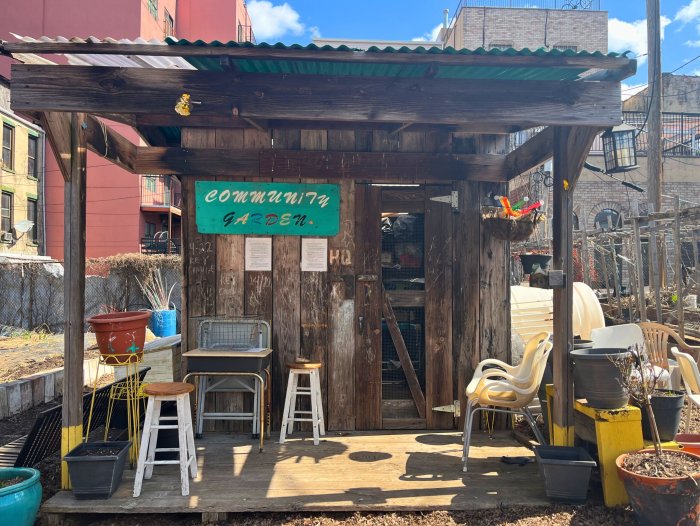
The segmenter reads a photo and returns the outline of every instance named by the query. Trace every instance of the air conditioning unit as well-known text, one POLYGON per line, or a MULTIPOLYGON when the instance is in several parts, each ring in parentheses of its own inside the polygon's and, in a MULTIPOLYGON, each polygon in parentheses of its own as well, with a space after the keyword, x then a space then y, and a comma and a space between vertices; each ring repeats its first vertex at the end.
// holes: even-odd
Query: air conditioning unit
POLYGON ((11 243, 14 241, 13 236, 11 232, 2 232, 0 235, 0 241, 4 242, 11 243))

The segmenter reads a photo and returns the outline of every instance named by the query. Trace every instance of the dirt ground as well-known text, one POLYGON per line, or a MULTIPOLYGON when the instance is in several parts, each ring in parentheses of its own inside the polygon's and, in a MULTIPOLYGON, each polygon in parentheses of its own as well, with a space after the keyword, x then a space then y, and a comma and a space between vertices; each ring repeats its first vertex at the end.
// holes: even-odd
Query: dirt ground
MULTIPOLYGON (((0 336, 0 384, 63 366, 64 334, 50 334, 24 331, 9 337, 0 336)), ((90 348, 96 343, 94 333, 85 333, 85 349, 90 348)), ((85 357, 90 358, 98 356, 98 350, 86 350, 85 357)))

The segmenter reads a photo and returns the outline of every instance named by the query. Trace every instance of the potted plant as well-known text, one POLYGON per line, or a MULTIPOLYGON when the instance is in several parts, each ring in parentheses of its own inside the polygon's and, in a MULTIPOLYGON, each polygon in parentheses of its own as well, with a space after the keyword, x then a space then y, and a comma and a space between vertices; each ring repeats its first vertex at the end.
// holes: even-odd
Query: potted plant
POLYGON ((150 311, 136 311, 134 312, 113 312, 105 314, 100 314, 93 316, 87 320, 93 329, 100 352, 107 365, 124 365, 138 362, 142 359, 146 325, 151 315, 150 311))
POLYGON ((42 490, 39 471, 32 468, 0 468, 0 524, 4 524, 16 526, 33 526, 41 502, 42 490))
POLYGON ((110 441, 102 442, 82 443, 65 455, 64 459, 67 463, 68 467, 72 490, 76 499, 107 499, 116 491, 121 481, 124 468, 131 445, 131 441, 110 441))
POLYGON ((653 369, 643 349, 638 349, 631 354, 633 362, 633 373, 625 376, 625 387, 633 401, 641 407, 648 417, 654 445, 653 449, 647 449, 621 455, 616 460, 618 473, 625 486, 632 506, 639 521, 642 526, 665 526, 694 525, 698 523, 698 512, 700 508, 700 456, 681 450, 662 450, 661 443, 651 402, 652 394, 655 388, 656 380, 653 369))
POLYGON ((155 268, 147 278, 142 281, 136 278, 143 292, 150 304, 153 312, 151 319, 151 329, 156 336, 161 337, 172 336, 177 333, 176 324, 176 311, 170 308, 171 304, 170 299, 175 286, 174 284, 169 288, 166 280, 163 276, 159 268, 155 268))

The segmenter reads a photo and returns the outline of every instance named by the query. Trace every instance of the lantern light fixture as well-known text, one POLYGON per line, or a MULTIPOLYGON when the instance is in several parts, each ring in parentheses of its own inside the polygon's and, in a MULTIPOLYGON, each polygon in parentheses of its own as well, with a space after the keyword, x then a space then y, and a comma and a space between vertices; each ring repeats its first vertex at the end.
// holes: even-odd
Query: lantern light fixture
POLYGON ((635 139, 637 132, 636 128, 624 123, 604 132, 602 136, 605 165, 605 173, 615 173, 624 172, 638 168, 636 154, 636 143, 635 139))

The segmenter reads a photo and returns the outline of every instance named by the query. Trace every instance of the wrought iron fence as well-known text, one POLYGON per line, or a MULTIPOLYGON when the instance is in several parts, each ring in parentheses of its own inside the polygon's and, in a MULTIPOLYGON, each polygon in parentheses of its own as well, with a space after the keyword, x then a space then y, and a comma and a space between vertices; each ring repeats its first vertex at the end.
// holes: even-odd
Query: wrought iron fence
POLYGON ((546 9, 569 10, 588 10, 599 11, 601 8, 601 0, 461 0, 456 11, 457 14, 462 7, 512 8, 527 8, 546 9))

